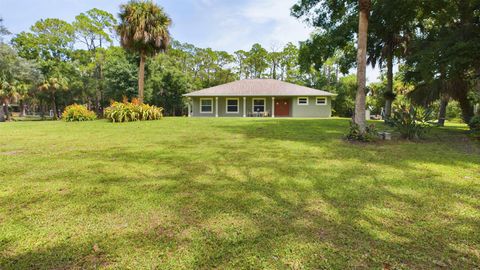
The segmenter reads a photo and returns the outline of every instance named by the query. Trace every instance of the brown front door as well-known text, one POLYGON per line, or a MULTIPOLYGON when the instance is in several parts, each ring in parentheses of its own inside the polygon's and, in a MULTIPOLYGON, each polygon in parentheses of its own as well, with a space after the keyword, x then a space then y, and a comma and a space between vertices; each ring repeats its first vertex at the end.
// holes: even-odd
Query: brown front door
POLYGON ((276 99, 275 102, 275 116, 289 116, 290 102, 288 99, 276 99))

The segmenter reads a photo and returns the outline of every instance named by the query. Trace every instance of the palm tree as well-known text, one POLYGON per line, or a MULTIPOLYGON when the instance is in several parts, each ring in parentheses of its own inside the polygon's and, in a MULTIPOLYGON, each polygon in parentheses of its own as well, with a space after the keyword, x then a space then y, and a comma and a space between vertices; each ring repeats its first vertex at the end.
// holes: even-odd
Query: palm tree
POLYGON ((5 115, 6 120, 10 120, 10 113, 8 108, 10 103, 12 99, 16 99, 17 95, 16 89, 14 84, 8 82, 2 78, 0 78, 0 103, 2 111, 2 114, 5 115))
POLYGON ((168 28, 171 24, 171 20, 162 9, 151 1, 133 0, 126 4, 121 6, 121 10, 119 16, 121 21, 117 29, 120 39, 121 45, 129 51, 140 54, 140 59, 138 75, 138 97, 141 104, 144 100, 144 79, 145 61, 147 56, 154 55, 159 52, 163 52, 167 49, 170 39, 168 28))
POLYGON ((46 94, 50 97, 51 105, 53 112, 53 119, 56 119, 55 120, 59 118, 59 112, 57 111, 56 92, 64 90, 68 90, 68 83, 66 79, 61 76, 57 76, 59 77, 51 77, 45 80, 38 86, 38 90, 45 93, 46 94))
POLYGON ((355 103, 355 108, 354 123, 358 125, 361 133, 364 133, 366 129, 366 118, 365 114, 366 104, 366 96, 365 92, 366 84, 366 63, 367 65, 366 56, 367 45, 368 23, 371 4, 371 0, 359 0, 359 25, 358 36, 357 59, 357 84, 358 84, 355 103))

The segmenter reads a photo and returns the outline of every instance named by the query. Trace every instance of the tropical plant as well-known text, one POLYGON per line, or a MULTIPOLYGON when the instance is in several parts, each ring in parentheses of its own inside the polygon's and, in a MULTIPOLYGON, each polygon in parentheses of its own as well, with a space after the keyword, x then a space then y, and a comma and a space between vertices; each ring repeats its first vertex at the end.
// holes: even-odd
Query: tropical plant
POLYGON ((170 37, 168 29, 171 24, 171 20, 166 14, 162 8, 150 1, 141 1, 133 0, 126 4, 121 6, 120 17, 121 21, 117 29, 120 38, 120 42, 123 47, 128 50, 139 54, 140 58, 138 77, 138 97, 141 104, 144 100, 144 88, 145 66, 146 57, 161 52, 166 51, 170 41, 170 37))
POLYGON ((400 101, 394 108, 392 117, 388 119, 387 124, 388 124, 395 128, 396 131, 400 133, 401 138, 412 140, 422 138, 428 131, 431 126, 430 120, 432 120, 431 110, 420 107, 416 107, 404 101, 400 101))
POLYGON ((96 114, 92 111, 88 110, 88 108, 83 105, 73 104, 68 106, 67 106, 62 114, 62 116, 63 120, 67 122, 82 121, 88 121, 95 120, 96 118, 96 114))
POLYGON ((105 109, 104 114, 106 119, 112 122, 128 122, 135 121, 154 120, 158 120, 162 118, 162 114, 163 108, 145 104, 141 104, 138 100, 132 100, 132 102, 127 102, 126 100, 123 102, 113 102, 109 107, 105 109))

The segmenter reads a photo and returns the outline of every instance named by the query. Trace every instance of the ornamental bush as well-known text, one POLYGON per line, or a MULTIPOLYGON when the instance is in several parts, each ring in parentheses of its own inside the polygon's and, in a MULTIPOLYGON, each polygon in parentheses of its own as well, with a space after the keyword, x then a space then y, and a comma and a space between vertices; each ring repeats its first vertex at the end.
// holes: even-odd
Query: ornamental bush
POLYGON ((82 121, 89 121, 94 120, 97 118, 95 113, 94 112, 89 110, 83 105, 74 104, 72 105, 67 106, 62 114, 62 118, 67 122, 82 121))
POLYGON ((471 118, 469 123, 468 124, 469 126, 471 131, 476 133, 480 133, 480 115, 478 115, 471 118))
POLYGON ((163 116, 162 114, 163 108, 157 107, 152 105, 144 104, 140 104, 134 100, 135 101, 129 102, 113 102, 109 107, 105 109, 104 114, 105 118, 112 122, 129 122, 134 121, 155 120, 160 120, 163 116))
POLYGON ((378 132, 374 124, 368 125, 366 126, 365 131, 363 134, 360 130, 360 129, 359 125, 350 120, 350 126, 348 132, 345 136, 347 140, 352 141, 368 142, 372 142, 378 139, 378 132))

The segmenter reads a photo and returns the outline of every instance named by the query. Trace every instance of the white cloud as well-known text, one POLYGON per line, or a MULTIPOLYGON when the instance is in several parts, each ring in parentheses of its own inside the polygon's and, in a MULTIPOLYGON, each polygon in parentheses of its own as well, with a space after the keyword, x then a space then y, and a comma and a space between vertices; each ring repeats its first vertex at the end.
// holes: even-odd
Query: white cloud
POLYGON ((290 15, 290 8, 295 4, 296 0, 266 0, 262 1, 254 1, 249 3, 243 10, 243 15, 253 22, 260 23, 269 23, 273 26, 269 33, 265 33, 265 41, 273 44, 282 43, 282 45, 288 42, 295 42, 307 39, 313 29, 309 28, 299 20, 298 20, 290 15))
POLYGON ((198 0, 197 5, 203 5, 202 11, 207 13, 202 18, 208 22, 208 32, 203 44, 218 50, 226 50, 232 52, 239 49, 247 50, 255 43, 259 43, 268 49, 282 46, 289 42, 297 42, 308 38, 311 31, 300 21, 290 15, 290 8, 297 1, 293 0, 252 0, 241 2, 224 2, 213 0, 198 0))

